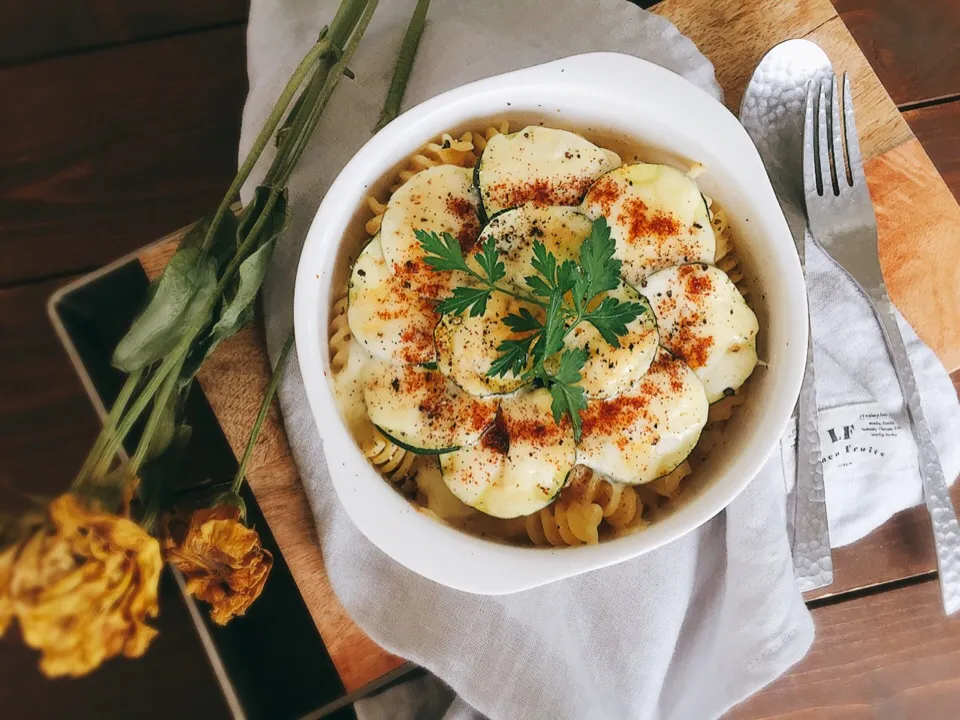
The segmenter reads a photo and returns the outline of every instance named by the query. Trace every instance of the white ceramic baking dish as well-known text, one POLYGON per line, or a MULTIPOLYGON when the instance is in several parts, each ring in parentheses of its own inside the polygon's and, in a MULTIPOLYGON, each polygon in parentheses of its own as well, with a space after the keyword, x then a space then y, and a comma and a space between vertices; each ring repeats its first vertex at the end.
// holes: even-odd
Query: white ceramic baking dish
POLYGON ((295 292, 295 323, 298 356, 309 402, 316 421, 334 488, 349 517, 369 540, 402 565, 441 584, 473 593, 499 594, 517 591, 634 558, 686 534, 717 514, 745 488, 775 448, 799 393, 807 340, 807 310, 802 274, 793 242, 758 153, 735 117, 708 94, 666 69, 631 56, 609 53, 580 55, 472 83, 429 100, 403 114, 373 137, 344 168, 320 205, 307 237, 300 261, 295 292), (692 477, 695 492, 672 513, 641 532, 597 545, 557 549, 513 547, 479 538, 445 525, 411 505, 377 474, 355 444, 339 415, 332 390, 328 342, 331 299, 342 293, 349 259, 356 256, 364 200, 368 192, 407 157, 443 132, 476 128, 504 118, 612 136, 624 136, 645 147, 642 160, 700 161, 708 170, 698 181, 705 192, 724 204, 734 225, 737 249, 751 279, 749 299, 760 321, 759 352, 762 362, 749 383, 749 400, 729 424, 724 441, 692 477))

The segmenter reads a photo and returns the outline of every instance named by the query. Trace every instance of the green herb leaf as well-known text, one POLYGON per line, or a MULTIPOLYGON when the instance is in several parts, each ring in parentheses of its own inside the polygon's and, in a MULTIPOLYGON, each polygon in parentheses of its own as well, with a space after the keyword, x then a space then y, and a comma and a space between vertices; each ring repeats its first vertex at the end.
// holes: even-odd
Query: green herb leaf
POLYGON ((424 260, 428 266, 435 271, 447 271, 458 270, 466 272, 470 272, 462 253, 459 241, 449 233, 445 232, 441 236, 434 232, 428 232, 416 229, 415 234, 425 254, 424 260))
POLYGON ((130 329, 117 345, 111 363, 117 368, 128 373, 144 367, 164 357, 181 341, 185 332, 191 330, 209 311, 208 304, 211 300, 217 284, 216 261, 194 246, 178 249, 167 265, 149 302, 133 322, 130 329))
POLYGON ((582 300, 585 305, 598 294, 616 289, 620 282, 621 261, 614 257, 616 247, 605 219, 601 217, 593 222, 591 233, 583 242, 580 249, 580 266, 582 274, 574 291, 582 300))
POLYGON ((459 315, 468 310, 470 311, 470 316, 475 317, 481 316, 485 313, 487 302, 492 292, 490 288, 461 287, 454 288, 452 297, 444 299, 437 307, 437 311, 441 314, 459 315))
POLYGON ((499 355, 488 370, 487 375, 491 377, 504 377, 509 371, 519 378, 525 371, 529 363, 530 346, 537 334, 532 334, 522 338, 505 340, 497 348, 499 355))
POLYGON ((537 357, 538 363, 559 351, 563 346, 563 341, 566 330, 562 309, 563 303, 562 293, 554 292, 549 301, 543 325, 543 344, 542 355, 537 357))
POLYGON ((588 407, 583 387, 578 384, 581 378, 580 371, 586 362, 587 354, 583 348, 572 350, 565 350, 562 354, 557 372, 552 376, 549 388, 552 397, 551 408, 555 422, 559 424, 562 420, 563 415, 569 415, 574 435, 575 441, 579 442, 582 431, 582 425, 580 413, 588 407))
POLYGON ((536 275, 532 276, 527 276, 523 279, 527 285, 536 296, 543 297, 550 297, 553 293, 553 289, 540 275, 536 275))
POLYGON ((515 332, 523 332, 536 331, 540 330, 542 326, 537 318, 525 307, 521 307, 518 314, 510 314, 503 318, 503 323, 509 328, 515 332))
POLYGON ((632 302, 623 302, 613 297, 607 296, 602 301, 599 306, 584 315, 584 320, 592 324, 609 344, 615 347, 620 347, 618 336, 626 335, 627 331, 627 325, 635 320, 647 310, 646 306, 640 303, 632 302))
POLYGON ((496 239, 491 237, 482 243, 480 251, 475 255, 478 263, 491 284, 495 283, 505 277, 506 273, 504 263, 499 260, 499 252, 496 247, 496 239))
POLYGON ((532 266, 544 279, 547 287, 552 290, 556 285, 557 261, 555 256, 547 251, 543 242, 539 240, 535 240, 533 244, 533 257, 531 261, 532 266))
POLYGON ((574 261, 568 260, 562 263, 557 272, 557 276, 556 289, 562 294, 574 289, 575 285, 581 281, 582 274, 580 269, 574 261))

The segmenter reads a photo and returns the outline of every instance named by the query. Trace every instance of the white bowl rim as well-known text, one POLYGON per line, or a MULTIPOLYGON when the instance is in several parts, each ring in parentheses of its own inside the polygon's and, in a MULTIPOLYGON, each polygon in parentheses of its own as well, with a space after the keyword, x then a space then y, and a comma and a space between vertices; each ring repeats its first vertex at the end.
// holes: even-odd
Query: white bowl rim
POLYGON ((777 445, 799 393, 807 344, 807 305, 802 272, 794 244, 759 156, 737 119, 709 94, 670 71, 639 58, 617 53, 602 52, 577 55, 471 83, 436 96, 405 112, 369 140, 344 167, 321 202, 304 242, 296 279, 294 308, 297 354, 308 400, 319 432, 332 484, 348 516, 371 542, 400 564, 440 584, 472 593, 499 594, 515 592, 617 563, 647 553, 692 531, 723 510, 752 481, 777 445), (341 419, 330 381, 328 330, 333 269, 343 235, 371 183, 416 148, 450 128, 468 121, 510 112, 502 103, 508 95, 522 102, 523 94, 575 93, 641 107, 644 99, 670 97, 669 108, 657 110, 672 115, 671 124, 689 125, 691 116, 730 146, 719 150, 737 160, 730 172, 750 179, 753 218, 768 237, 782 275, 778 280, 789 302, 778 310, 787 339, 775 392, 763 423, 747 442, 747 449, 716 479, 676 512, 640 532, 598 545, 550 549, 511 546, 481 539, 447 526, 412 506, 389 486, 367 461, 341 419))

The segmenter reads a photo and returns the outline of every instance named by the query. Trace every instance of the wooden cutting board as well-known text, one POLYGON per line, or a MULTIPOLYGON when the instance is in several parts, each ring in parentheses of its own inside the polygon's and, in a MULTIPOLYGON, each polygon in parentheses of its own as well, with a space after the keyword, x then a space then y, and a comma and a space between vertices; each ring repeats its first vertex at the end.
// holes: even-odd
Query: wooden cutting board
MULTIPOLYGON (((771 46, 786 39, 805 37, 817 42, 829 55, 837 72, 846 71, 851 75, 867 175, 878 218, 881 260, 890 293, 899 308, 950 371, 960 367, 960 208, 828 0, 800 0, 788 4, 777 0, 665 0, 653 9, 676 24, 714 64, 728 107, 736 114, 745 85, 758 61, 771 46)), ((269 416, 251 465, 248 480, 348 692, 356 691, 404 662, 378 647, 348 617, 329 586, 308 505, 276 410, 269 416)), ((206 363, 198 379, 236 454, 240 454, 270 376, 259 328, 249 328, 222 346, 206 363)), ((175 234, 147 248, 139 257, 150 278, 160 273, 182 234, 175 234)))

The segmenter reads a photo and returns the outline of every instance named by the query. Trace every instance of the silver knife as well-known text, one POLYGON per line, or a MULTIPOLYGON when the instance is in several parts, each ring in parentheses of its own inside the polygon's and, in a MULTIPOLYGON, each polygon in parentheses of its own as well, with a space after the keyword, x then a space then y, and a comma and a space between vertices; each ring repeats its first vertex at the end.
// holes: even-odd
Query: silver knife
MULTIPOLYGON (((806 223, 803 177, 803 134, 807 88, 810 81, 832 76, 832 65, 823 50, 810 41, 795 38, 775 46, 760 61, 746 89, 741 105, 740 120, 758 149, 795 242, 801 265, 805 262, 806 223)), ((797 469, 794 493, 788 498, 787 513, 795 575, 801 591, 808 591, 833 583, 833 572, 822 470, 811 333, 807 348, 806 369, 795 414, 797 425, 797 469)))

